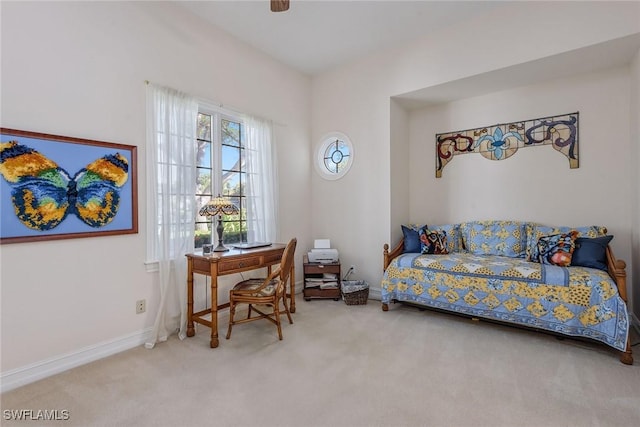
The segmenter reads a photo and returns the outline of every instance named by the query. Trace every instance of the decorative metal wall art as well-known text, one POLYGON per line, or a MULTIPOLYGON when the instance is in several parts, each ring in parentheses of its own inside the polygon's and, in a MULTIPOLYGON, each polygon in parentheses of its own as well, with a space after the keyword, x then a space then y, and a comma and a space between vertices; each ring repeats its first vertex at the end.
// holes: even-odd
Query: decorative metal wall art
POLYGON ((472 153, 479 153, 484 157, 491 160, 504 160, 515 154, 519 148, 535 146, 549 145, 569 158, 570 169, 579 168, 578 155, 578 130, 579 112, 574 113, 496 125, 468 130, 436 134, 436 177, 440 179, 444 167, 452 160, 453 156, 472 153))

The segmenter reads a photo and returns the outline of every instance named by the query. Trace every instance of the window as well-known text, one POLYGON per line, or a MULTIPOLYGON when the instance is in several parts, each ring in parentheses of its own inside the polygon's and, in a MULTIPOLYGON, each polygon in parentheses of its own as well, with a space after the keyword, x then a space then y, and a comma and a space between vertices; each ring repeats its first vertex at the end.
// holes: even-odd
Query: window
POLYGON ((340 178, 346 174, 350 168, 353 162, 353 147, 351 142, 347 136, 338 132, 333 132, 324 136, 321 141, 317 151, 317 156, 315 164, 317 172, 324 178, 330 180, 335 180, 340 178))
POLYGON ((219 195, 226 197, 238 207, 239 214, 223 216, 224 241, 231 244, 242 241, 276 241, 278 235, 277 182, 273 128, 270 120, 237 113, 169 88, 147 84, 147 173, 150 178, 147 184, 147 271, 159 271, 163 274, 174 268, 174 261, 184 260, 184 255, 207 243, 217 243, 218 218, 202 217, 198 215, 200 207, 219 195))
MULTIPOLYGON (((245 192, 246 184, 246 172, 244 126, 242 120, 213 111, 200 110, 197 117, 197 139, 198 143, 197 160, 196 189, 197 211, 204 205, 219 194, 229 199, 239 208, 240 214, 236 215, 223 215, 224 243, 235 243, 247 240, 247 201, 245 192)), ((214 234, 213 240, 218 239, 214 229, 217 225, 217 218, 196 216, 195 227, 195 247, 200 248, 204 244, 212 243, 212 230, 214 234)))

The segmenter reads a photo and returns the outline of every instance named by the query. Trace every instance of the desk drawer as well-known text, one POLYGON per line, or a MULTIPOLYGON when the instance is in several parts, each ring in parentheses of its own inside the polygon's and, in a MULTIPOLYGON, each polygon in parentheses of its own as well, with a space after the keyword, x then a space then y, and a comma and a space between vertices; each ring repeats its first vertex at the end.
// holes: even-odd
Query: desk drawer
POLYGON ((210 270, 210 261, 207 259, 193 258, 193 270, 200 273, 205 274, 209 274, 210 270))
POLYGON ((220 261, 218 265, 218 270, 219 274, 230 271, 235 270, 241 270, 253 268, 257 267, 262 265, 262 257, 257 256, 255 257, 245 258, 241 260, 236 260, 220 261))
POLYGON ((265 264, 267 264, 280 263, 280 262, 282 258, 282 254, 276 253, 271 254, 265 255, 264 260, 265 264))

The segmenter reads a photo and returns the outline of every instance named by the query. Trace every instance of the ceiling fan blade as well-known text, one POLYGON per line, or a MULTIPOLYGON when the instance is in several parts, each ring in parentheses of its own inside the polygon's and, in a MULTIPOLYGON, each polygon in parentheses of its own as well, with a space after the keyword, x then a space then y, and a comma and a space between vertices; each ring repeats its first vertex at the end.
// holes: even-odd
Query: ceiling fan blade
POLYGON ((271 7, 271 11, 274 12, 278 12, 287 11, 289 8, 289 0, 272 0, 270 1, 271 7))

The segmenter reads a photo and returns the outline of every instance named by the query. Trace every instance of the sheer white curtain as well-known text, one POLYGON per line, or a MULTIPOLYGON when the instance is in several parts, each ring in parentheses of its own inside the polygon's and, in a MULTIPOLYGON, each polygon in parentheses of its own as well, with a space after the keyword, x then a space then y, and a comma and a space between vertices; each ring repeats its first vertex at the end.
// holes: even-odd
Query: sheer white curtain
POLYGON ((248 241, 258 241, 273 242, 277 240, 279 234, 278 225, 278 219, 277 167, 272 125, 270 121, 253 117, 247 116, 243 117, 245 127, 245 155, 247 178, 246 192, 247 198, 247 218, 249 231, 248 241))
POLYGON ((160 285, 160 302, 151 337, 146 344, 146 348, 153 348, 157 342, 165 341, 169 335, 177 331, 181 339, 186 335, 186 261, 185 254, 194 250, 194 235, 196 164, 197 144, 196 139, 198 104, 196 100, 187 95, 172 89, 147 84, 147 179, 148 239, 151 239, 148 256, 158 261, 160 285))

